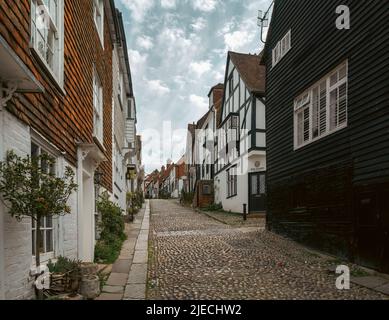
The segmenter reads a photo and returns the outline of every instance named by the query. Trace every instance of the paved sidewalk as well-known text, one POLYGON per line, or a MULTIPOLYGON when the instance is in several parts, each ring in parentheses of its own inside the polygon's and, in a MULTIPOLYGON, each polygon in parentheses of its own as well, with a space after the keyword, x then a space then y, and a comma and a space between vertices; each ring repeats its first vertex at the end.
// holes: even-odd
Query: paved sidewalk
POLYGON ((149 217, 150 212, 149 205, 148 200, 144 209, 142 209, 136 217, 134 223, 126 225, 126 231, 128 238, 124 243, 119 257, 112 268, 112 272, 107 282, 102 291, 102 294, 95 300, 122 300, 145 299, 146 286, 147 264, 149 217))

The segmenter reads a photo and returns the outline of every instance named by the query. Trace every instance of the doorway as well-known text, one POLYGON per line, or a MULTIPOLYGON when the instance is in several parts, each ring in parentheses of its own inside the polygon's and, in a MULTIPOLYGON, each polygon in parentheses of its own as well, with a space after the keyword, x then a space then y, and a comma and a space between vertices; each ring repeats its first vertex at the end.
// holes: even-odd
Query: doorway
POLYGON ((249 213, 262 213, 266 211, 266 172, 259 172, 257 173, 250 173, 249 176, 249 213))

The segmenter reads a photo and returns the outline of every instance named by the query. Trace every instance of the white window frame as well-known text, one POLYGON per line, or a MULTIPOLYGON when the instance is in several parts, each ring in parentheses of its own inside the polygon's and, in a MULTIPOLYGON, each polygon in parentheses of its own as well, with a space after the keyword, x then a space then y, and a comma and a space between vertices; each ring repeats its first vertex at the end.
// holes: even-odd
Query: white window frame
POLYGON ((93 135, 103 146, 104 134, 104 123, 103 119, 104 115, 103 88, 100 78, 97 72, 96 68, 94 68, 93 83, 93 135))
POLYGON ((104 1, 102 0, 93 0, 93 18, 95 23, 96 29, 100 39, 102 47, 104 48, 104 1), (100 24, 97 18, 98 16, 100 16, 100 24))
MULTIPOLYGON (((302 94, 295 99, 294 104, 294 150, 297 150, 332 134, 347 127, 348 125, 348 59, 339 65, 333 70, 317 82, 302 94), (325 83, 326 87, 325 97, 326 107, 326 116, 325 120, 326 126, 324 131, 320 131, 320 119, 319 122, 319 132, 317 137, 314 137, 313 100, 313 91, 319 87, 319 97, 320 95, 320 86, 325 83), (345 121, 341 123, 338 123, 331 129, 331 121, 332 107, 330 103, 330 97, 334 90, 336 90, 345 85, 346 86, 345 99, 345 121), (298 115, 308 109, 309 111, 309 136, 308 140, 301 143, 299 143, 299 135, 302 135, 299 131, 299 123, 298 115), (337 82, 331 86, 331 78, 335 75, 337 75, 337 82), (345 69, 345 74, 344 78, 340 79, 339 78, 340 71, 345 69)), ((339 112, 339 95, 337 98, 337 112, 339 112)), ((320 104, 319 106, 319 113, 320 111, 320 104)))
MULTIPOLYGON (((44 252, 40 253, 41 263, 45 263, 52 259, 56 258, 56 251, 59 231, 57 226, 58 222, 58 218, 52 217, 44 217, 41 223, 40 231, 43 231, 43 239, 44 252), (50 230, 51 232, 52 251, 47 250, 48 243, 47 242, 47 235, 50 230), (50 218, 51 222, 51 227, 47 227, 47 223, 50 218)), ((55 159, 55 164, 51 169, 53 174, 58 175, 58 158, 51 152, 49 150, 38 143, 34 139, 31 141, 31 145, 35 145, 38 149, 36 156, 40 156, 44 153, 47 154, 55 159)), ((36 237, 36 221, 32 221, 31 226, 31 230, 32 248, 31 246, 32 261, 35 261, 34 249, 37 253, 38 248, 35 247, 36 237)))
POLYGON ((64 80, 64 0, 49 0, 46 5, 44 0, 31 0, 31 30, 30 47, 53 79, 55 80, 59 87, 63 90, 64 80), (50 63, 49 58, 44 56, 48 54, 47 47, 50 47, 45 38, 50 31, 52 34, 53 48, 51 48, 52 58, 50 63), (53 12, 50 4, 54 2, 57 2, 57 10, 53 12), (38 42, 38 36, 40 36, 43 42, 38 42), (37 12, 38 6, 42 16, 37 12), (45 47, 42 52, 41 44, 45 47), (50 28, 48 32, 46 28, 50 28))
POLYGON ((292 47, 291 30, 289 30, 283 38, 279 41, 277 43, 273 49, 272 52, 272 67, 275 67, 282 59, 291 49, 292 47))

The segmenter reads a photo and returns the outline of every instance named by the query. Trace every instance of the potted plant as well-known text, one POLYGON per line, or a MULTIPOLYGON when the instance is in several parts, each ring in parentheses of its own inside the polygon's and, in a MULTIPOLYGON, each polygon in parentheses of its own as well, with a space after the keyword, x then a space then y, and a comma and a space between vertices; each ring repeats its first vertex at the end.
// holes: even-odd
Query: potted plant
POLYGON ((71 194, 77 190, 77 186, 74 181, 74 172, 70 167, 66 167, 63 177, 58 177, 49 168, 53 167, 55 160, 46 153, 36 157, 21 157, 12 151, 8 151, 4 162, 0 162, 0 195, 5 205, 8 209, 8 213, 19 221, 24 217, 31 217, 35 222, 37 233, 36 231, 35 247, 37 251, 35 256, 37 271, 41 265, 39 247, 41 239, 41 235, 40 231, 42 218, 47 217, 52 217, 70 214, 71 210, 67 203, 71 194))

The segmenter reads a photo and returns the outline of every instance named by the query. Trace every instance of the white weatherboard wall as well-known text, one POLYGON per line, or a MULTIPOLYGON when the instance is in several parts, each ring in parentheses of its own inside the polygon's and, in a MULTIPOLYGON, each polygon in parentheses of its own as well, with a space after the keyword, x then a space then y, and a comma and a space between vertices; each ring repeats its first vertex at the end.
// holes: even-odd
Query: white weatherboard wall
MULTIPOLYGON (((0 200, 0 299, 14 300, 17 299, 30 299, 34 297, 33 283, 33 279, 30 275, 31 269, 33 269, 35 262, 32 256, 32 246, 31 219, 26 217, 19 222, 8 214, 0 200)), ((28 156, 31 152, 31 135, 30 128, 21 122, 8 112, 4 111, 0 111, 0 157, 3 160, 8 150, 14 150, 19 156, 28 156)), ((71 207, 72 213, 54 220, 54 240, 55 256, 63 255, 73 259, 77 257, 77 197, 74 193, 69 200, 69 204, 71 207)), ((57 161, 59 174, 63 173, 65 168, 69 164, 61 158, 57 161)), ((42 263, 48 262, 43 260, 42 263)))

